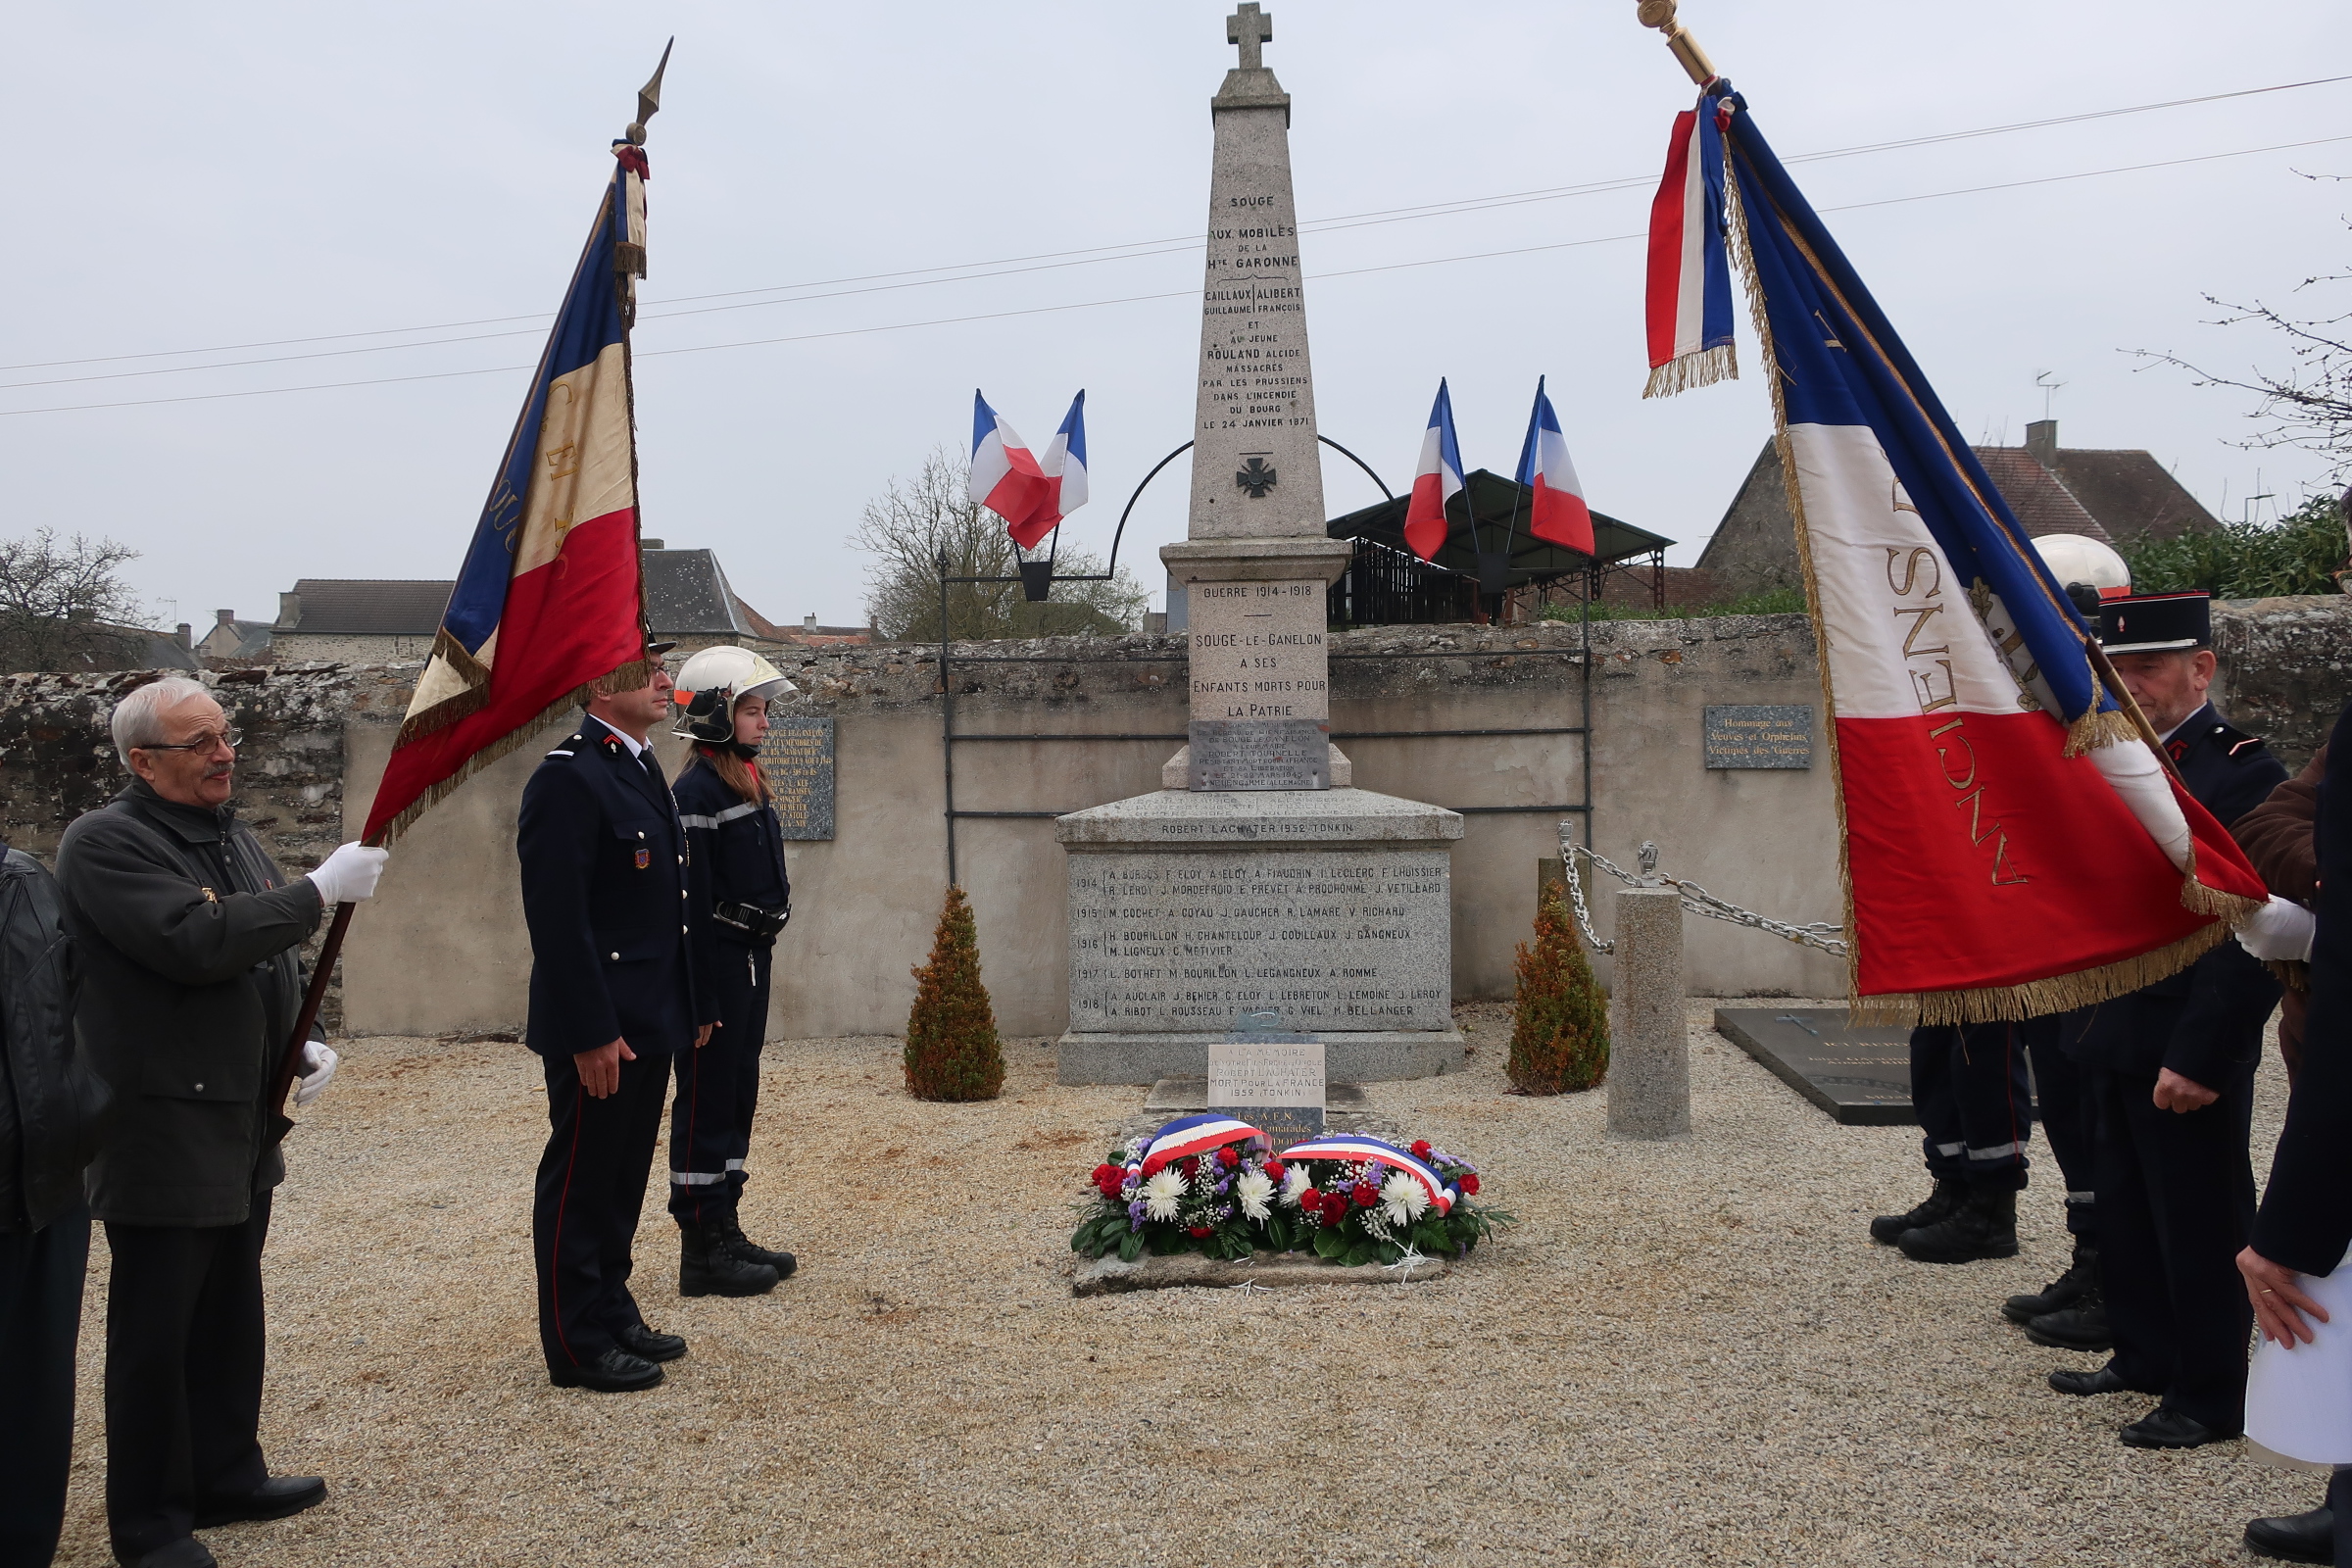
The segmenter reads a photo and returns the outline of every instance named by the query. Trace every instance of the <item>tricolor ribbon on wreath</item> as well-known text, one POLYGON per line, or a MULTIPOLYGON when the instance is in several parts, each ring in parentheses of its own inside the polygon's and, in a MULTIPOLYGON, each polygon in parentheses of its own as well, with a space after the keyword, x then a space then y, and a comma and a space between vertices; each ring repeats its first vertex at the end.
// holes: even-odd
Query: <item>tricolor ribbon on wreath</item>
POLYGON ((1354 1164, 1378 1163, 1410 1177, 1425 1189, 1439 1215, 1448 1213, 1460 1195, 1431 1167, 1406 1151, 1398 1149, 1379 1139, 1361 1135, 1335 1135, 1296 1145, 1281 1152, 1284 1161, 1298 1163, 1320 1160, 1343 1161, 1354 1164))
POLYGON ((1840 820, 1851 1008, 1856 1021, 1909 1024, 2015 1019, 2101 1002, 2174 974, 2229 936, 2231 922, 2265 903, 2265 885, 2223 827, 2187 794, 2082 621, 1888 321, 1728 84, 1717 76, 1677 120, 1666 178, 1653 211, 1649 275, 1653 395, 1732 375, 1728 264, 1742 268, 1773 399, 1778 444, 1832 719, 1828 736, 1840 820))

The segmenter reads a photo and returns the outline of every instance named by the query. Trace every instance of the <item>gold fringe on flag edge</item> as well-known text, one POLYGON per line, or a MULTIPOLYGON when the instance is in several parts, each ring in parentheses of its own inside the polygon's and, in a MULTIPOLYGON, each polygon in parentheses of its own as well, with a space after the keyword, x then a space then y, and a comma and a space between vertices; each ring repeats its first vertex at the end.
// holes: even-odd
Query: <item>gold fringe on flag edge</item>
POLYGON ((1652 368, 1642 394, 1643 399, 1668 397, 1722 381, 1739 379, 1739 371, 1735 345, 1727 343, 1694 353, 1680 356, 1652 368))

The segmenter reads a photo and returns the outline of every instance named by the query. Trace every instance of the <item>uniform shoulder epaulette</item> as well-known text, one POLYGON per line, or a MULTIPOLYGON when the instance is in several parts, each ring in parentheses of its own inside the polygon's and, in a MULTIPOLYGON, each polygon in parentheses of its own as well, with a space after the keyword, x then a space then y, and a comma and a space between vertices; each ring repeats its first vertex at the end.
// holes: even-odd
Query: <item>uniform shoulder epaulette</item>
POLYGON ((2209 739, 2219 746, 2231 760, 2242 763, 2267 754, 2263 738, 2245 732, 2225 721, 2217 721, 2208 732, 2209 739))
POLYGON ((563 747, 551 750, 544 755, 551 758, 558 757, 569 758, 576 754, 568 748, 583 740, 580 734, 575 734, 568 738, 563 747))

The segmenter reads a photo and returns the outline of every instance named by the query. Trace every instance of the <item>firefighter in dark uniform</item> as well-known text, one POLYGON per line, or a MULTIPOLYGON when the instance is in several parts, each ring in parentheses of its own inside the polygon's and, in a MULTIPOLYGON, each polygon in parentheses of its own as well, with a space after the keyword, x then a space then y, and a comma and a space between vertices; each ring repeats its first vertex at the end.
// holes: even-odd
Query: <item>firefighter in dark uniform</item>
MULTIPOLYGON (((2086 1395, 2131 1390, 2161 1396, 2159 1406, 2119 1434, 2126 1446, 2186 1449, 2241 1432, 2250 1311, 2234 1261, 2254 1219, 2255 1189, 2249 1161, 2251 1091, 2264 1026, 2281 992, 2277 980, 2240 946, 2227 941, 2179 973, 2119 999, 2066 1016, 2066 1049, 2085 1070, 2095 1124, 2101 1276, 2115 1355, 2097 1371, 2059 1370, 2049 1380, 2060 1393, 2086 1395)), ((2194 798, 2221 823, 2234 822, 2262 802, 2287 774, 2262 741, 2225 722, 2204 698, 2215 668, 2207 594, 2182 592, 2109 600, 2100 608, 2100 642, 2194 798)))
POLYGON ((746 1239, 739 1220, 769 1003, 771 951, 790 914, 790 890, 778 820, 756 759, 768 726, 767 704, 795 688, 760 656, 739 647, 716 647, 695 654, 679 671, 676 734, 694 741, 693 756, 675 785, 688 839, 695 959, 717 1024, 706 1049, 678 1058, 672 1114, 669 1210, 681 1231, 680 1292, 687 1296, 755 1294, 793 1274, 794 1254, 760 1247, 746 1239))
POLYGON ((653 644, 645 651, 651 676, 609 676, 596 683, 580 727, 549 752, 522 793, 517 840, 522 899, 533 952, 527 1044, 543 1060, 552 1133, 538 1169, 533 1223, 541 1341, 556 1385, 618 1393, 653 1387, 663 1378, 659 1364, 686 1352, 683 1339, 650 1330, 627 1286, 672 1056, 702 1045, 710 1023, 697 997, 687 930, 687 841, 647 735, 667 710, 672 683, 659 660, 671 644, 653 644))

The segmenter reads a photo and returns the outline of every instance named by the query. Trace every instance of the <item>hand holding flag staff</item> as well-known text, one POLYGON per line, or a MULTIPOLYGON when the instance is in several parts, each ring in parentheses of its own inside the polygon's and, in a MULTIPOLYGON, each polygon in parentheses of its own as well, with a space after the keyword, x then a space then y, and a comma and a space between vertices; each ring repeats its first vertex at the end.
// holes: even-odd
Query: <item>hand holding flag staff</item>
MULTIPOLYGON (((637 473, 628 334, 634 317, 636 280, 646 274, 646 122, 658 110, 668 46, 640 94, 635 119, 612 147, 612 163, 590 230, 503 458, 368 814, 362 842, 387 845, 437 801, 583 699, 592 683, 610 673, 642 667, 649 654, 638 548, 637 473)), ((268 1104, 281 1108, 352 917, 354 905, 339 903, 268 1104)))
POLYGON ((1855 1021, 1935 1024, 2022 1018, 2107 1001, 2173 974, 2229 937, 2230 923, 2265 906, 2268 891, 2225 829, 2185 791, 2081 618, 1873 298, 1732 90, 1675 17, 1676 0, 1641 0, 1641 22, 1659 28, 1701 91, 1696 108, 1679 116, 1653 218, 1648 279, 1653 396, 1733 376, 1728 278, 1737 260, 1749 292, 1832 718, 1829 739, 1840 818, 1851 1006, 1855 1021))

